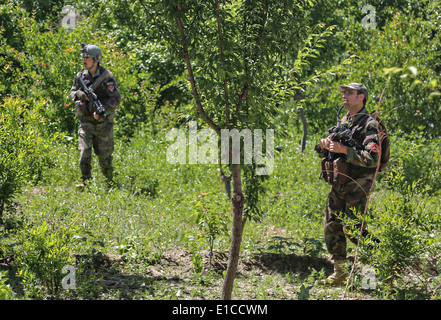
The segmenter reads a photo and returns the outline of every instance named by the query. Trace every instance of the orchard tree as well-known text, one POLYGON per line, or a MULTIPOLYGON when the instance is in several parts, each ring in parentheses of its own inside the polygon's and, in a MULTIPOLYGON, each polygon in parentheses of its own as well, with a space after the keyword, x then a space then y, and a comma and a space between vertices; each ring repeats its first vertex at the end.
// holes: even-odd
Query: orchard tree
MULTIPOLYGON (((317 56, 325 35, 332 32, 324 27, 309 28, 308 10, 313 6, 313 1, 291 0, 139 0, 148 19, 155 24, 158 35, 167 42, 171 51, 185 63, 197 112, 207 125, 218 134, 223 129, 241 131, 245 129, 254 130, 260 129, 263 134, 262 138, 270 139, 266 130, 277 127, 278 106, 292 95, 301 91, 303 86, 313 83, 319 75, 311 72, 305 73, 308 60, 317 56)), ((232 202, 233 212, 232 235, 229 257, 221 298, 230 299, 237 270, 243 230, 247 219, 259 220, 262 215, 258 202, 263 192, 268 175, 258 173, 262 168, 254 156, 251 163, 240 163, 228 162, 228 174, 224 173, 222 163, 219 163, 221 175, 229 187, 229 178, 232 178, 232 202)), ((268 146, 262 153, 270 157, 275 156, 268 146)), ((232 147, 228 146, 228 154, 231 161, 232 147)))

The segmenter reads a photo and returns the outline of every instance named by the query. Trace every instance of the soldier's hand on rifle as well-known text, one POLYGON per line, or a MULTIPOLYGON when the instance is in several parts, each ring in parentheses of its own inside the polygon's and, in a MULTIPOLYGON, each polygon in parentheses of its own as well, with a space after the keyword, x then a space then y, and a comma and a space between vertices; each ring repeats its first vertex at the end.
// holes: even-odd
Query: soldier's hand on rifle
POLYGON ((93 115, 93 116, 95 120, 99 120, 100 118, 100 117, 95 111, 93 115))
POLYGON ((321 149, 325 150, 329 150, 329 145, 331 141, 330 137, 326 137, 328 138, 322 139, 320 140, 319 145, 321 149))
POLYGON ((346 156, 348 152, 347 150, 347 146, 346 146, 339 142, 331 141, 329 145, 329 149, 328 150, 334 153, 339 153, 346 154, 346 156))
POLYGON ((330 137, 328 137, 326 138, 321 140, 319 144, 319 145, 322 149, 327 150, 334 153, 340 153, 347 154, 347 147, 344 145, 338 142, 332 141, 330 137))
POLYGON ((77 98, 81 100, 82 101, 89 101, 89 100, 85 92, 81 90, 78 90, 76 93, 77 98))

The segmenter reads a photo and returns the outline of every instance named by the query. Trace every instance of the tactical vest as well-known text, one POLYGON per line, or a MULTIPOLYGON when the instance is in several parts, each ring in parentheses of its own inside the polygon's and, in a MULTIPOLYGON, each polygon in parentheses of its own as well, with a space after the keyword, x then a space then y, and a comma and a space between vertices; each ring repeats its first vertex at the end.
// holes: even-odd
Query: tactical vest
MULTIPOLYGON (((361 133, 370 119, 375 119, 380 126, 377 128, 380 147, 379 161, 380 163, 379 168, 379 172, 384 171, 390 159, 390 142, 385 125, 383 123, 377 116, 376 112, 373 113, 364 116, 354 124, 351 130, 351 136, 356 148, 361 150, 364 138, 361 133)), ((345 184, 355 177, 353 175, 355 166, 349 163, 345 162, 345 158, 341 157, 331 161, 324 157, 321 162, 322 171, 321 174, 321 178, 326 182, 337 185, 345 184)), ((367 173, 374 173, 377 168, 369 168, 363 169, 359 167, 356 171, 360 174, 367 173)), ((347 120, 347 114, 341 120, 342 125, 346 126, 347 120)))
MULTIPOLYGON (((86 74, 84 69, 79 72, 78 76, 82 78, 84 82, 87 86, 92 88, 96 95, 98 99, 104 104, 105 99, 106 101, 107 94, 105 90, 101 85, 105 79, 109 77, 109 76, 113 76, 111 72, 100 66, 100 75, 96 78, 91 76, 90 74, 86 74)), ((93 119, 93 106, 91 102, 89 102, 84 116, 93 119)), ((82 88, 81 86, 80 84, 80 88, 82 88)))

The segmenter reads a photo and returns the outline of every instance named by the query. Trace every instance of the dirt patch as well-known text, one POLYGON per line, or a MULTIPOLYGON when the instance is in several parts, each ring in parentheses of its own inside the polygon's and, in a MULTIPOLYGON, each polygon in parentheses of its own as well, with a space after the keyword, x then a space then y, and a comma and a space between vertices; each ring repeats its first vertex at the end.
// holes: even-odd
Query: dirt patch
MULTIPOLYGON (((302 280, 311 273, 311 268, 319 271, 324 269, 327 274, 332 273, 332 264, 328 258, 307 256, 300 256, 292 254, 288 255, 282 255, 274 253, 260 253, 247 257, 241 257, 238 268, 238 274, 246 276, 249 272, 253 271, 258 274, 264 274, 271 275, 277 273, 284 275, 289 272, 298 274, 302 280)), ((192 276, 194 268, 192 261, 193 254, 189 251, 176 250, 164 253, 161 257, 161 262, 148 268, 151 272, 158 273, 158 268, 162 270, 166 269, 175 270, 176 275, 184 276, 182 275, 192 276)), ((199 252, 203 260, 203 269, 221 273, 227 268, 228 258, 228 252, 214 252, 211 260, 208 251, 199 252)))
MULTIPOLYGON (((169 299, 179 293, 179 299, 219 299, 222 288, 223 280, 228 261, 228 252, 215 252, 210 259, 208 250, 198 253, 202 259, 202 268, 198 274, 192 259, 194 254, 187 250, 176 248, 163 253, 157 262, 150 264, 143 262, 136 264, 131 261, 126 261, 124 256, 114 255, 102 255, 94 257, 82 257, 85 266, 85 270, 100 280, 92 280, 91 285, 100 290, 99 298, 111 292, 118 291, 118 299, 136 299, 140 298, 155 299, 169 299)), ((286 279, 285 275, 289 273, 302 282, 311 272, 311 268, 319 271, 324 269, 327 275, 332 272, 332 265, 328 259, 319 257, 288 255, 281 255, 273 253, 259 253, 248 257, 244 257, 240 259, 235 282, 240 294, 240 299, 250 299, 261 298, 262 293, 269 299, 290 299, 295 298, 295 287, 302 285, 286 279)))
POLYGON ((305 256, 298 256, 293 254, 287 255, 283 255, 272 253, 261 253, 242 261, 243 267, 247 270, 258 269, 265 273, 272 274, 275 272, 282 274, 289 272, 298 274, 302 280, 311 273, 311 268, 319 271, 323 269, 328 273, 332 272, 332 263, 327 259, 319 257, 305 256))
MULTIPOLYGON (((196 272, 193 252, 179 248, 175 248, 163 253, 157 262, 139 261, 131 261, 121 255, 108 255, 102 254, 90 256, 82 255, 76 256, 81 263, 81 280, 84 285, 71 296, 66 296, 67 299, 83 298, 92 299, 113 299, 117 300, 130 299, 202 299, 213 300, 220 299, 224 276, 228 261, 228 252, 215 252, 210 259, 208 250, 199 253, 202 260, 200 272, 196 272)), ((235 285, 234 298, 247 300, 260 299, 297 299, 299 289, 314 269, 318 271, 324 270, 326 276, 332 273, 332 263, 327 257, 298 256, 293 254, 287 255, 263 252, 240 258, 235 285)), ((8 266, 10 261, 2 260, 3 267, 8 266)))

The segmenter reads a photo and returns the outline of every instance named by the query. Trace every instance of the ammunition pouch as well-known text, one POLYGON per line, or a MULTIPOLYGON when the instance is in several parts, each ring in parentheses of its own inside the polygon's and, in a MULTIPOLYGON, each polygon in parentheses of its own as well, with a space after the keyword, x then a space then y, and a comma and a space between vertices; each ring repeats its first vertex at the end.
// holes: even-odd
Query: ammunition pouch
POLYGON ((76 101, 75 102, 75 115, 80 118, 80 117, 84 116, 87 112, 87 107, 85 102, 78 100, 76 101))
POLYGON ((346 183, 351 180, 350 179, 350 172, 349 163, 347 163, 344 158, 339 158, 333 161, 333 184, 337 185, 341 185, 346 183))
POLYGON ((333 162, 330 161, 326 158, 322 158, 321 163, 321 179, 322 179, 326 182, 328 182, 333 179, 331 178, 330 180, 331 175, 333 175, 333 168, 330 168, 333 166, 333 162))
POLYGON ((345 159, 341 157, 331 161, 326 158, 321 159, 321 177, 324 181, 329 183, 332 185, 341 185, 347 183, 350 179, 350 165, 345 160, 345 159))

